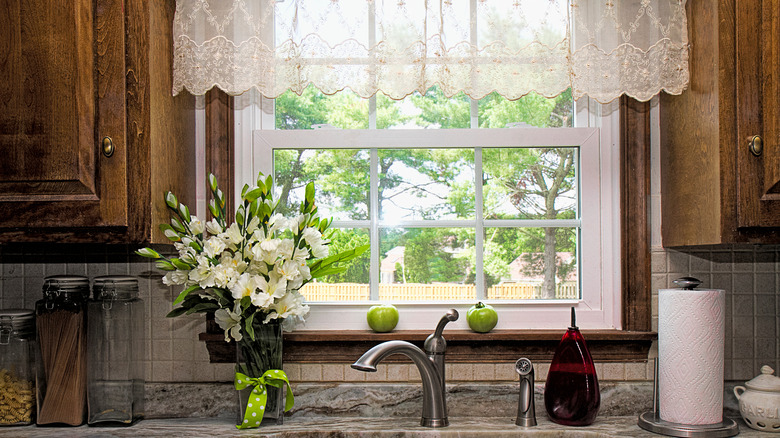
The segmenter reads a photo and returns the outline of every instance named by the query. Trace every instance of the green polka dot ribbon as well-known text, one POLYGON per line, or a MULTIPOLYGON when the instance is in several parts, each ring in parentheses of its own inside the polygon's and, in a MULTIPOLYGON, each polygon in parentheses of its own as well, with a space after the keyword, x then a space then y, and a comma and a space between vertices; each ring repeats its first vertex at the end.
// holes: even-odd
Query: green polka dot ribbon
POLYGON ((267 399, 267 394, 266 385, 270 385, 281 389, 286 382, 287 390, 284 412, 288 411, 294 406, 294 397, 287 377, 283 370, 273 369, 265 372, 262 376, 257 378, 249 377, 240 372, 236 372, 234 385, 236 390, 241 390, 251 386, 253 387, 252 391, 249 396, 242 424, 235 426, 239 429, 246 429, 256 427, 260 425, 265 411, 267 399))

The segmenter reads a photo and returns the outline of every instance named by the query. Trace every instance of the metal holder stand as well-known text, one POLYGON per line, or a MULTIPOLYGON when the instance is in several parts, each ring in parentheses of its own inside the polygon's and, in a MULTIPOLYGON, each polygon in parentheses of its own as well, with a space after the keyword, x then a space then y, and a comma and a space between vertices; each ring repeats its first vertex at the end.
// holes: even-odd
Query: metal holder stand
POLYGON ((653 411, 648 411, 641 414, 638 419, 638 427, 654 433, 683 438, 694 437, 710 438, 731 437, 739 434, 739 428, 736 422, 732 419, 726 418, 720 423, 705 425, 692 425, 668 422, 660 419, 659 414, 658 367, 658 359, 656 359, 654 365, 653 407, 653 411))

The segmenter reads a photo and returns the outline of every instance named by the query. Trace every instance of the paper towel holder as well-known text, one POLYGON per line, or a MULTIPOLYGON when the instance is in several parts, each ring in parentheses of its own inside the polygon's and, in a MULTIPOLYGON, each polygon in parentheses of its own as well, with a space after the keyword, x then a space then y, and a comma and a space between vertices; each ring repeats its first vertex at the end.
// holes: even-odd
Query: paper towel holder
POLYGON ((659 396, 658 385, 658 358, 654 358, 653 406, 653 410, 642 413, 638 419, 638 426, 643 429, 655 433, 669 436, 685 438, 710 438, 731 437, 739 434, 739 428, 735 420, 724 417, 721 423, 705 425, 694 425, 675 423, 665 421, 660 418, 659 396))

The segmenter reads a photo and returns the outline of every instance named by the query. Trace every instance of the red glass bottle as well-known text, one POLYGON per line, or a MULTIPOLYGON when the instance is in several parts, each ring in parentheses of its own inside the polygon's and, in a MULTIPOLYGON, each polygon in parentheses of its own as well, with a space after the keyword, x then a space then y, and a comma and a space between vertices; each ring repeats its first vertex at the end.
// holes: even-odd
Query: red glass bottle
POLYGON ((572 319, 571 324, 557 348, 547 376, 544 395, 545 405, 549 417, 553 422, 570 426, 583 426, 592 424, 596 418, 600 405, 600 395, 598 381, 593 361, 585 342, 576 324, 574 308, 572 306, 572 319))

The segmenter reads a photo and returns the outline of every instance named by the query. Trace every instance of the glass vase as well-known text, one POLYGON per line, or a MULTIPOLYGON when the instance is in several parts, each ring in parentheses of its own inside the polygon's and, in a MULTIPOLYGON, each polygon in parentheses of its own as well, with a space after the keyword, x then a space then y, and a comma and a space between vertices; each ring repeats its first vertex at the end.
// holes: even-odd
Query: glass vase
MULTIPOLYGON (((242 373, 251 378, 261 377, 266 371, 276 369, 282 370, 282 327, 278 320, 273 320, 266 324, 257 321, 253 323, 254 335, 254 340, 242 330, 243 337, 241 341, 236 341, 236 372, 242 373)), ((283 424, 286 388, 283 384, 281 388, 266 384, 267 398, 262 423, 283 424)), ((243 421, 249 397, 254 387, 250 386, 238 391, 238 402, 237 425, 243 421)))

